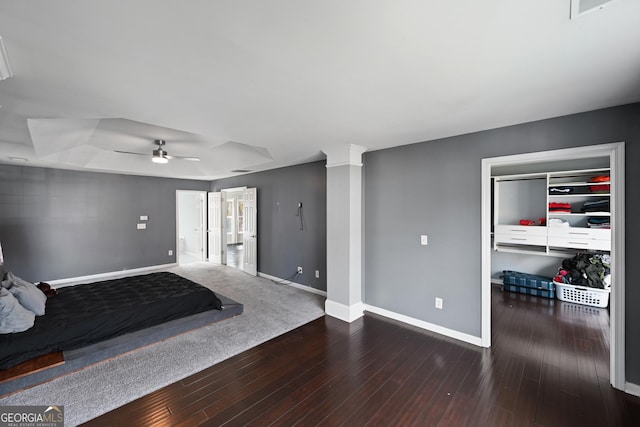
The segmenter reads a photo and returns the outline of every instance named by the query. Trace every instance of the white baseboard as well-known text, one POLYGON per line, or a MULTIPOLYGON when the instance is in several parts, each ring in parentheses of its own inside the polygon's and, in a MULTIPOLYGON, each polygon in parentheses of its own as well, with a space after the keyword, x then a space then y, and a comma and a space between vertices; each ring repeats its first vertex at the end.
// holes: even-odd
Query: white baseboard
POLYGON ((145 273, 177 266, 177 263, 166 264, 132 269, 97 274, 49 281, 45 282, 58 287, 70 286, 72 285, 100 280, 106 280, 138 274, 145 273))
POLYGON ((625 385, 625 390, 624 390, 626 393, 640 397, 640 385, 639 385, 632 383, 626 382, 625 385))
POLYGON ((350 323, 364 315, 364 305, 361 301, 350 306, 345 305, 328 299, 325 302, 325 313, 330 316, 337 318, 346 322, 350 323))
POLYGON ((433 332, 468 343, 478 346, 481 346, 481 338, 463 333, 447 328, 397 313, 381 308, 364 304, 364 310, 405 323, 433 332))
POLYGON ((296 288, 312 293, 318 294, 326 297, 327 293, 324 291, 317 289, 304 285, 284 279, 269 275, 269 274, 258 272, 258 276, 264 278, 278 282, 296 288))

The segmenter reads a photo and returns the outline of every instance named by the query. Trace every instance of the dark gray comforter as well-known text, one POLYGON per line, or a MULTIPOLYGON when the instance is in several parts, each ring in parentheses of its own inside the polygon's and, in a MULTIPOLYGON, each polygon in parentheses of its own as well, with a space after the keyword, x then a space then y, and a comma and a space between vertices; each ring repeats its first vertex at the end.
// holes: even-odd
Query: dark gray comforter
POLYGON ((219 298, 212 291, 205 287, 175 274, 167 272, 154 273, 62 288, 58 289, 58 294, 46 300, 46 315, 37 317, 34 326, 30 329, 20 333, 0 335, 0 369, 6 369, 29 359, 52 352, 75 349, 107 339, 152 326, 171 320, 214 309, 221 310, 222 304, 219 298))

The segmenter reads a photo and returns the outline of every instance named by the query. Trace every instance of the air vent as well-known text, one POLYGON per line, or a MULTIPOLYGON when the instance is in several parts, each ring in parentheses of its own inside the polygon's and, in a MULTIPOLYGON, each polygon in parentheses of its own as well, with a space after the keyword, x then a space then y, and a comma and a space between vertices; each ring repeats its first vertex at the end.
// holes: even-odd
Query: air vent
POLYGON ((246 173, 251 172, 251 170, 237 169, 235 170, 230 171, 233 173, 246 173))
POLYGON ((571 0, 571 10, 570 15, 571 19, 575 19, 587 13, 602 9, 617 0, 571 0))

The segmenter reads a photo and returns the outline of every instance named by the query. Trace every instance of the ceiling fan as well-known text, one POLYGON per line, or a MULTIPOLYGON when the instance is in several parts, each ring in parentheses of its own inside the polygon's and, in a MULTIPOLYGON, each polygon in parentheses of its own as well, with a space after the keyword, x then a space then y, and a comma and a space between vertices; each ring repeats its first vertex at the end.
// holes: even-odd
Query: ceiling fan
MULTIPOLYGON (((200 161, 200 158, 196 157, 178 156, 170 156, 167 151, 163 148, 166 144, 166 140, 155 140, 154 143, 158 147, 152 151, 152 156, 151 158, 153 162, 163 164, 168 163, 168 160, 172 159, 176 159, 192 161, 200 161)), ((114 150, 115 152, 125 154, 131 154, 135 155, 148 156, 148 154, 133 152, 114 150)))

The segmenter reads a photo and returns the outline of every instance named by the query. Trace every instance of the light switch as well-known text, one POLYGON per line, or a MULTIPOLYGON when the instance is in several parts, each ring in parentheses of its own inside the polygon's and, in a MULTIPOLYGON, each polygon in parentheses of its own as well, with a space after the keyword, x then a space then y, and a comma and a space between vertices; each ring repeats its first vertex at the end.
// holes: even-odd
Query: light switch
POLYGON ((426 235, 421 235, 421 240, 420 238, 421 245, 428 245, 428 236, 426 235))
POLYGON ((148 220, 148 216, 146 215, 141 215, 140 218, 141 221, 146 221, 148 220))
POLYGON ((137 225, 137 229, 146 229, 146 223, 138 223, 137 225))

